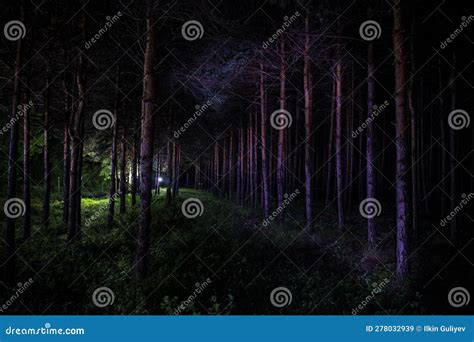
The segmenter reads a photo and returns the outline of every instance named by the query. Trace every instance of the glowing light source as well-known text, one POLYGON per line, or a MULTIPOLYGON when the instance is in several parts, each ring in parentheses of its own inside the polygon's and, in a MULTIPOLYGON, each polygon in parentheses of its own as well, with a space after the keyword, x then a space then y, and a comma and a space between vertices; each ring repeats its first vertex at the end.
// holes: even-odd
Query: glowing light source
POLYGON ((163 180, 163 178, 159 177, 158 180, 160 182, 164 181, 163 180))

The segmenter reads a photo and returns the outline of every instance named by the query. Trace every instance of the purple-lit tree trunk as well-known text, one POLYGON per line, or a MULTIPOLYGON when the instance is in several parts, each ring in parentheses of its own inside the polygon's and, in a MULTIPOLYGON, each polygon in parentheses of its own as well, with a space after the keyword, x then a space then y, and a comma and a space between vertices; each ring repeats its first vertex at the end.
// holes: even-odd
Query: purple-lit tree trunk
POLYGON ((305 36, 304 59, 304 69, 303 73, 304 93, 305 136, 305 157, 304 161, 305 177, 305 200, 306 222, 306 229, 310 229, 312 221, 312 184, 311 180, 312 174, 312 155, 311 153, 312 145, 312 93, 311 70, 310 65, 309 50, 310 46, 309 41, 309 20, 306 16, 305 23, 305 28, 306 32, 305 36))
POLYGON ((343 165, 342 156, 342 66, 341 64, 342 62, 339 58, 335 65, 336 73, 336 139, 335 143, 336 151, 336 173, 337 195, 338 221, 338 228, 343 231, 344 228, 344 207, 343 184, 343 173, 342 169, 343 165))
MULTIPOLYGON (((374 67, 373 44, 370 42, 368 49, 368 76, 367 83, 368 87, 367 89, 368 93, 367 100, 367 116, 368 120, 367 127, 366 158, 367 164, 367 172, 366 176, 367 186, 367 198, 375 198, 375 188, 374 169, 373 165, 374 161, 374 129, 371 115, 374 109, 375 88, 374 67)), ((376 233, 375 218, 370 216, 367 220, 368 238, 368 244, 370 249, 374 248, 376 244, 376 233)))
POLYGON ((408 185, 406 178, 408 161, 407 140, 407 122, 405 110, 406 90, 406 73, 404 41, 404 29, 402 20, 401 5, 401 0, 394 0, 393 12, 394 22, 393 42, 395 62, 395 94, 396 136, 396 201, 397 215, 396 220, 397 224, 396 263, 396 273, 399 278, 404 278, 408 272, 408 266, 407 262, 408 254, 408 246, 409 210, 408 185))
POLYGON ((137 249, 134 264, 135 275, 139 278, 143 278, 146 274, 146 258, 149 242, 149 235, 151 215, 152 166, 153 160, 153 118, 155 95, 156 90, 155 85, 154 64, 156 56, 156 50, 155 19, 152 6, 153 2, 149 0, 147 4, 146 33, 146 44, 144 60, 143 95, 142 105, 141 128, 140 179, 140 200, 139 223, 137 241, 137 249))
POLYGON ((333 162, 332 152, 334 136, 334 116, 335 104, 336 82, 334 78, 333 82, 331 102, 330 122, 329 135, 328 150, 328 154, 326 188, 326 196, 325 203, 326 207, 330 202, 330 198, 333 192, 333 188, 331 180, 332 176, 333 162))
MULTIPOLYGON (((282 209, 280 213, 277 218, 279 223, 282 224, 285 218, 285 211, 283 208, 283 200, 285 188, 284 189, 285 177, 284 161, 285 157, 284 153, 285 151, 285 128, 278 130, 277 161, 277 201, 278 207, 282 209)), ((286 72, 285 49, 284 38, 282 35, 281 42, 279 51, 280 57, 280 92, 279 97, 280 110, 285 110, 286 106, 286 72)))
POLYGON ((262 63, 260 63, 260 103, 261 125, 261 157, 262 179, 262 186, 263 184, 262 193, 262 205, 263 209, 264 217, 269 217, 269 186, 268 181, 267 158, 267 149, 266 134, 267 130, 266 121, 266 107, 265 84, 265 77, 262 63))

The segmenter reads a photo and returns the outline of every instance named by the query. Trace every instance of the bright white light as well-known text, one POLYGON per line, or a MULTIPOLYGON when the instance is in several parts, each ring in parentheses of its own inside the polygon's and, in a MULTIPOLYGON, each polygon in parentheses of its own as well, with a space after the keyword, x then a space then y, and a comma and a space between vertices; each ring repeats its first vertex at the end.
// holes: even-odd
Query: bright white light
POLYGON ((158 180, 160 182, 164 181, 163 180, 163 178, 159 177, 158 180))

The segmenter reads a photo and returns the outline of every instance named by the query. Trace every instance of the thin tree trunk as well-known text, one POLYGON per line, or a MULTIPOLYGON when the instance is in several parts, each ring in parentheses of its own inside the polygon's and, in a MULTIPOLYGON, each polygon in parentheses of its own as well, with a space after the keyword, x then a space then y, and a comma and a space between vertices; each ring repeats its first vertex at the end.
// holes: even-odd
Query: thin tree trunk
POLYGON ((110 182, 109 193, 109 204, 108 212, 107 225, 110 226, 113 222, 115 210, 115 202, 117 191, 117 157, 118 129, 119 125, 118 121, 119 117, 119 101, 118 97, 119 95, 118 91, 120 83, 120 70, 117 64, 116 73, 116 87, 115 94, 114 109, 115 123, 113 127, 112 137, 111 158, 110 182))
MULTIPOLYGON (((341 64, 342 62, 339 58, 336 64, 336 172, 337 194, 338 220, 338 228, 343 231, 344 227, 344 206, 343 183, 343 174, 342 169, 343 165, 342 156, 342 66, 341 64)), ((340 53, 339 56, 340 59, 340 53)))
POLYGON ((26 241, 31 235, 31 170, 30 147, 30 112, 29 103, 31 100, 31 94, 30 90, 31 86, 31 67, 32 63, 29 64, 27 87, 25 91, 25 103, 28 102, 28 106, 23 108, 24 113, 23 122, 23 200, 25 204, 25 212, 23 218, 23 237, 26 241))
MULTIPOLYGON (((454 137, 455 130, 451 129, 449 134, 450 140, 449 148, 450 152, 450 197, 451 201, 450 205, 450 209, 454 210, 456 203, 456 171, 455 173, 456 165, 456 156, 455 135, 454 137)), ((452 62, 452 66, 450 78, 451 104, 451 111, 454 111, 456 108, 456 89, 455 85, 456 71, 456 61, 455 54, 453 51, 452 62)), ((450 222, 450 228, 451 238, 452 242, 456 244, 457 239, 456 216, 450 222)))
POLYGON ((152 1, 148 0, 148 4, 146 23, 147 28, 146 37, 146 45, 144 61, 143 97, 142 104, 141 131, 140 176, 140 209, 136 256, 134 262, 134 267, 135 273, 138 278, 144 278, 146 274, 146 255, 148 250, 151 213, 151 190, 152 186, 151 182, 152 174, 153 152, 153 118, 155 95, 155 88, 154 63, 156 56, 155 27, 155 17, 153 16, 152 1))
POLYGON ((122 131, 121 146, 121 157, 120 180, 120 214, 124 214, 126 211, 126 194, 127 190, 126 177, 126 167, 127 163, 126 158, 126 129, 124 124, 122 131))
POLYGON ((398 278, 405 278, 408 272, 408 266, 407 262, 408 256, 408 246, 409 210, 408 185, 406 178, 408 160, 407 141, 407 120, 405 111, 406 89, 406 73, 404 41, 404 29, 402 20, 401 5, 401 0, 394 0, 393 12, 394 20, 394 28, 393 39, 395 63, 395 102, 396 106, 395 110, 396 120, 396 183, 397 233, 397 244, 396 248, 397 254, 396 273, 398 278))
MULTIPOLYGON (((283 206, 285 174, 284 164, 285 158, 285 129, 280 129, 278 132, 277 167, 277 205, 281 209, 280 213, 277 218, 279 223, 283 225, 285 218, 285 211, 283 206)), ((280 110, 285 110, 286 106, 286 80, 285 49, 284 38, 282 35, 281 39, 280 50, 280 92, 279 97, 280 110)))
POLYGON ((50 126, 49 121, 50 94, 49 69, 48 72, 46 86, 46 93, 44 97, 44 112, 43 135, 44 140, 43 157, 43 179, 44 183, 43 196, 43 224, 47 227, 49 224, 50 209, 51 187, 51 166, 49 146, 49 130, 50 126))
POLYGON ((312 145, 312 96, 311 92, 312 90, 311 73, 309 53, 310 44, 309 41, 309 20, 307 15, 305 22, 305 28, 306 32, 305 37, 304 64, 303 78, 304 88, 304 101, 305 123, 305 158, 304 162, 305 168, 305 200, 306 222, 306 229, 310 229, 312 222, 312 185, 311 178, 313 174, 312 169, 312 157, 311 153, 312 145))
POLYGON ((260 103, 261 125, 261 157, 262 179, 263 188, 262 189, 262 198, 263 202, 262 205, 263 209, 264 217, 269 217, 269 184, 268 180, 267 159, 267 131, 266 106, 265 83, 265 77, 264 72, 263 65, 264 64, 260 63, 260 103))
POLYGON ((333 146, 334 126, 334 121, 335 116, 334 114, 335 110, 336 94, 336 81, 334 78, 333 82, 331 102, 330 123, 329 133, 328 152, 327 172, 326 195, 325 203, 326 207, 329 204, 331 195, 333 194, 331 183, 333 165, 332 150, 333 146))
MULTIPOLYGON (((373 45, 371 42, 368 48, 368 78, 367 82, 368 86, 367 113, 368 122, 367 127, 367 143, 366 147, 367 165, 367 198, 375 198, 376 195, 374 175, 374 169, 373 165, 374 161, 374 129, 371 115, 374 109, 375 101, 375 87, 374 66, 373 45)), ((374 248, 376 244, 376 232, 375 217, 369 216, 367 220, 368 234, 368 245, 370 249, 374 248)))
POLYGON ((132 160, 132 172, 131 187, 132 197, 131 201, 133 206, 137 205, 136 204, 137 184, 137 174, 138 152, 138 135, 136 131, 135 131, 133 135, 133 139, 132 160))

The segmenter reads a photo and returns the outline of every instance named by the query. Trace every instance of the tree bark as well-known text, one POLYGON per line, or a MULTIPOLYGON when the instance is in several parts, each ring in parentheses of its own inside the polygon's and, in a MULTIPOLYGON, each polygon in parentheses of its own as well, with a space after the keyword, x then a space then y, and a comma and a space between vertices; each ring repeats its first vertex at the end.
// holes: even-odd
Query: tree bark
POLYGON ((404 30, 401 9, 401 0, 394 0, 393 12, 394 22, 393 43, 394 47, 395 67, 395 95, 396 135, 396 183, 397 233, 397 252, 396 275, 400 278, 405 278, 408 272, 408 266, 407 262, 408 254, 408 237, 407 233, 409 228, 409 209, 408 184, 406 179, 408 159, 407 144, 407 120, 405 111, 406 91, 406 69, 404 41, 404 30))
MULTIPOLYGON (((342 66, 341 64, 342 62, 339 58, 336 64, 336 132, 336 172, 337 194, 338 222, 338 228, 342 231, 344 228, 344 214, 343 173, 342 166, 343 168, 342 151, 342 66)), ((340 53, 339 56, 340 59, 340 53)))
POLYGON ((143 97, 142 104, 141 130, 140 177, 140 209, 136 256, 134 262, 134 268, 137 278, 144 278, 146 274, 146 255, 148 250, 151 213, 151 190, 152 186, 151 182, 152 176, 153 150, 153 118, 155 95, 155 85, 154 64, 156 56, 155 18, 152 12, 152 1, 148 1, 148 5, 146 23, 147 30, 146 35, 146 45, 144 61, 143 97))
POLYGON ((43 223, 46 228, 49 224, 50 209, 51 187, 51 166, 49 144, 49 130, 50 126, 49 119, 50 96, 50 92, 49 69, 48 72, 46 84, 46 93, 44 97, 44 112, 43 135, 44 140, 43 157, 43 179, 44 183, 43 196, 43 223))
POLYGON ((118 91, 120 83, 120 70, 117 64, 116 73, 116 85, 114 105, 114 111, 115 123, 113 127, 112 137, 111 156, 110 184, 109 191, 109 206, 108 211, 107 224, 110 228, 113 222, 115 210, 115 200, 117 193, 117 181, 116 177, 117 173, 117 151, 119 119, 119 106, 118 91))
POLYGON ((306 33, 305 36, 304 59, 303 81, 304 85, 304 102, 305 124, 305 157, 304 161, 305 177, 305 200, 306 222, 306 229, 311 229, 312 221, 312 183, 311 179, 313 174, 312 169, 312 153, 311 155, 312 144, 312 91, 311 68, 309 54, 310 43, 309 42, 309 20, 307 15, 305 22, 305 29, 306 33))
POLYGON ((262 180, 262 186, 263 184, 262 193, 262 204, 264 216, 266 219, 269 215, 269 185, 268 181, 267 158, 267 131, 266 106, 265 83, 265 78, 263 66, 263 63, 260 63, 260 103, 261 125, 261 158, 262 180))
MULTIPOLYGON (((375 103, 375 87, 374 66, 373 45, 371 42, 368 48, 368 78, 367 82, 368 86, 367 109, 367 117, 368 121, 367 126, 367 140, 366 145, 367 169, 366 173, 367 181, 367 198, 375 198, 376 196, 374 173, 374 132, 372 112, 373 112, 375 103)), ((375 217, 370 216, 367 220, 368 236, 368 243, 369 249, 375 248, 376 242, 376 232, 375 217)))
POLYGON ((120 214, 124 214, 126 211, 126 194, 127 190, 126 177, 126 167, 127 163, 126 158, 126 131, 125 124, 122 129, 121 146, 121 156, 120 179, 120 214))
MULTIPOLYGON (((19 104, 21 91, 21 74, 23 59, 23 40, 19 39, 17 44, 15 64, 13 93, 11 119, 13 123, 10 131, 8 153, 8 169, 7 192, 7 200, 12 199, 16 197, 16 183, 17 179, 16 166, 18 155, 18 145, 19 125, 17 121, 17 108, 19 104)), ((15 218, 11 218, 7 216, 5 219, 6 223, 5 236, 5 261, 4 266, 5 280, 7 284, 12 284, 15 282, 16 274, 16 257, 15 253, 16 249, 15 240, 15 218)), ((22 20, 24 21, 23 7, 21 8, 22 16, 22 20)))
MULTIPOLYGON (((278 130, 277 160, 277 203, 279 208, 281 208, 280 214, 278 215, 277 219, 280 224, 283 224, 285 219, 285 211, 283 206, 283 202, 285 187, 284 188, 285 178, 285 171, 284 167, 285 159, 285 128, 278 130)), ((280 89, 279 100, 280 110, 285 110, 286 106, 286 72, 285 49, 284 38, 282 35, 281 39, 280 50, 280 89)))

